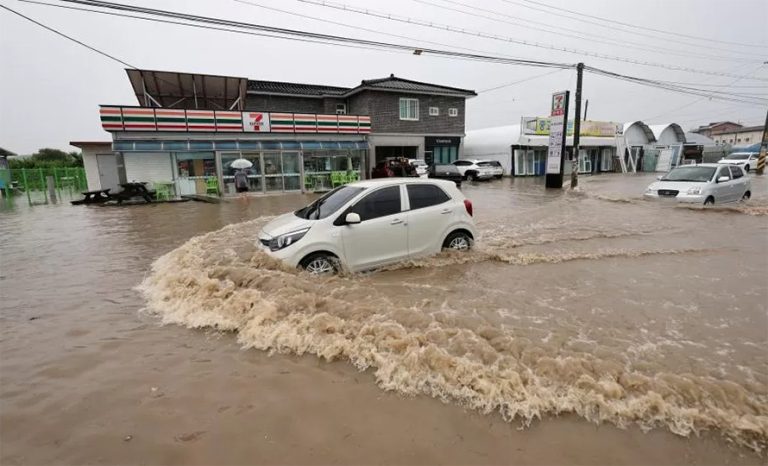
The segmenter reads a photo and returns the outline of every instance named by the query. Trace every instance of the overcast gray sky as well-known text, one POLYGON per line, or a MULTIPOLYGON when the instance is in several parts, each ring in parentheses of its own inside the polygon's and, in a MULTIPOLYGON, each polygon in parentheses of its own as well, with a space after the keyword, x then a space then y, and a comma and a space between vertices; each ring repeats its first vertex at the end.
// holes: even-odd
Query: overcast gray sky
MULTIPOLYGON (((337 3, 514 39, 655 63, 759 77, 762 81, 684 72, 500 41, 382 19, 292 0, 249 0, 255 4, 310 16, 306 18, 230 0, 172 0, 158 1, 114 0, 124 3, 331 34, 449 49, 473 49, 488 54, 571 63, 582 61, 589 65, 636 76, 687 83, 732 86, 716 88, 768 97, 768 53, 768 0, 742 0, 719 2, 712 0, 582 0, 570 3, 554 0, 408 0, 373 1, 333 0, 337 3), (599 20, 560 11, 565 17, 547 13, 542 5, 562 5, 572 11, 684 35, 710 38, 722 42, 710 42, 613 24, 616 29, 600 26, 599 20), (330 20, 371 30, 364 31, 318 21, 312 18, 330 20), (585 38, 565 37, 545 30, 559 29, 568 34, 587 34, 585 38), (753 44, 761 47, 747 47, 723 42, 753 44)), ((60 9, 9 0, 0 0, 3 4, 138 67, 152 69, 239 76, 258 79, 352 86, 364 79, 384 77, 392 73, 400 77, 477 90, 480 95, 468 101, 467 129, 518 123, 521 116, 547 115, 550 93, 575 87, 575 72, 447 59, 402 52, 383 52, 194 29, 60 9), (538 76, 532 80, 487 92, 479 91, 538 76)), ((110 140, 109 134, 100 129, 98 104, 136 104, 123 66, 0 9, 0 146, 18 153, 30 153, 43 146, 71 150, 69 140, 110 140)), ((763 124, 767 107, 704 99, 586 74, 583 97, 589 100, 589 119, 621 122, 640 119, 649 123, 677 122, 687 129, 706 122, 726 119, 751 124, 763 124)))

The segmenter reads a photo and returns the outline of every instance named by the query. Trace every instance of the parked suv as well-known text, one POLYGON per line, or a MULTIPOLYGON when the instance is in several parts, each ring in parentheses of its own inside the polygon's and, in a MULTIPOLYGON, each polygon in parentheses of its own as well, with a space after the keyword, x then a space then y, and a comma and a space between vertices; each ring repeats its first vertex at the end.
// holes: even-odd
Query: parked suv
POLYGON ((741 152, 733 152, 717 162, 721 164, 739 165, 743 167, 744 171, 748 173, 751 170, 756 170, 759 156, 759 153, 741 152))
POLYGON ((259 234, 259 240, 266 253, 294 267, 300 267, 314 274, 333 273, 343 269, 353 272, 371 269, 399 261, 438 253, 443 248, 470 250, 476 237, 472 205, 451 181, 416 178, 386 178, 356 182, 336 188, 306 207, 280 216, 267 224, 259 234))
POLYGON ((481 167, 487 167, 491 168, 493 176, 498 179, 502 178, 504 173, 503 167, 500 162, 493 160, 493 161, 490 160, 486 161, 480 161, 476 164, 481 167))
POLYGON ((479 166, 479 160, 469 160, 463 159, 454 161, 452 165, 456 166, 463 178, 472 181, 484 179, 489 179, 494 176, 492 168, 489 166, 479 166))

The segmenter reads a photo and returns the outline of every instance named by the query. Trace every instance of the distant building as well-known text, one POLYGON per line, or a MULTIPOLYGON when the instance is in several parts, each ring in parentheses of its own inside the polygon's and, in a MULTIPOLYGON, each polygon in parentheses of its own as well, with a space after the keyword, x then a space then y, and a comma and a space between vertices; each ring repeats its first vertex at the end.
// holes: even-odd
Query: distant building
POLYGON ((746 127, 742 126, 738 128, 726 131, 721 131, 713 132, 710 137, 714 140, 716 145, 744 146, 759 143, 762 139, 764 128, 762 125, 746 127))
POLYGON ((712 122, 707 125, 702 126, 690 132, 701 134, 711 139, 713 134, 727 132, 736 130, 743 127, 743 125, 734 122, 726 121, 722 121, 720 122, 712 122))

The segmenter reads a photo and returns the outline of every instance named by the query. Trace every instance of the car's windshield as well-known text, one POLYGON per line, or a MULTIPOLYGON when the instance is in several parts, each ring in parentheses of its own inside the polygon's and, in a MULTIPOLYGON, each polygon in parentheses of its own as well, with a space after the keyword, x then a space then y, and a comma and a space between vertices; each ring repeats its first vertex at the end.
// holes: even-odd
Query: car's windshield
POLYGON ((479 166, 486 167, 490 167, 492 165, 491 162, 480 162, 476 164, 479 166))
POLYGON ((724 159, 731 160, 746 160, 751 155, 748 153, 734 153, 729 155, 724 159))
POLYGON ((351 199, 364 190, 366 189, 362 187, 354 187, 345 185, 334 189, 321 197, 308 206, 294 212, 297 217, 308 219, 323 219, 336 212, 351 199))
POLYGON ((679 167, 672 170, 665 176, 662 179, 662 181, 678 181, 701 182, 706 182, 710 180, 714 174, 716 168, 712 167, 692 166, 688 166, 684 167, 679 167))

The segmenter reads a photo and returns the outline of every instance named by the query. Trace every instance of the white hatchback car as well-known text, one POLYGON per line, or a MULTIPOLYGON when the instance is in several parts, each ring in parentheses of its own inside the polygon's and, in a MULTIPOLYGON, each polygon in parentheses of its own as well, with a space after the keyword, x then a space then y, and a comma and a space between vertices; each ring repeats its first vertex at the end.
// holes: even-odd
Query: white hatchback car
POLYGON ((356 182, 336 188, 302 209, 282 215, 265 225, 259 235, 260 244, 268 254, 294 267, 301 267, 312 273, 333 273, 343 268, 351 272, 367 270, 404 260, 438 253, 444 248, 466 250, 472 247, 476 232, 473 219, 473 207, 452 181, 415 178, 384 178, 356 182))
POLYGON ((743 152, 733 152, 717 162, 720 164, 725 164, 738 165, 743 167, 745 172, 756 170, 759 156, 757 153, 743 152))
POLYGON ((687 165, 676 167, 647 188, 644 197, 654 199, 669 199, 687 203, 701 203, 708 205, 749 199, 751 195, 751 184, 749 178, 740 166, 733 165, 713 164, 687 165))

